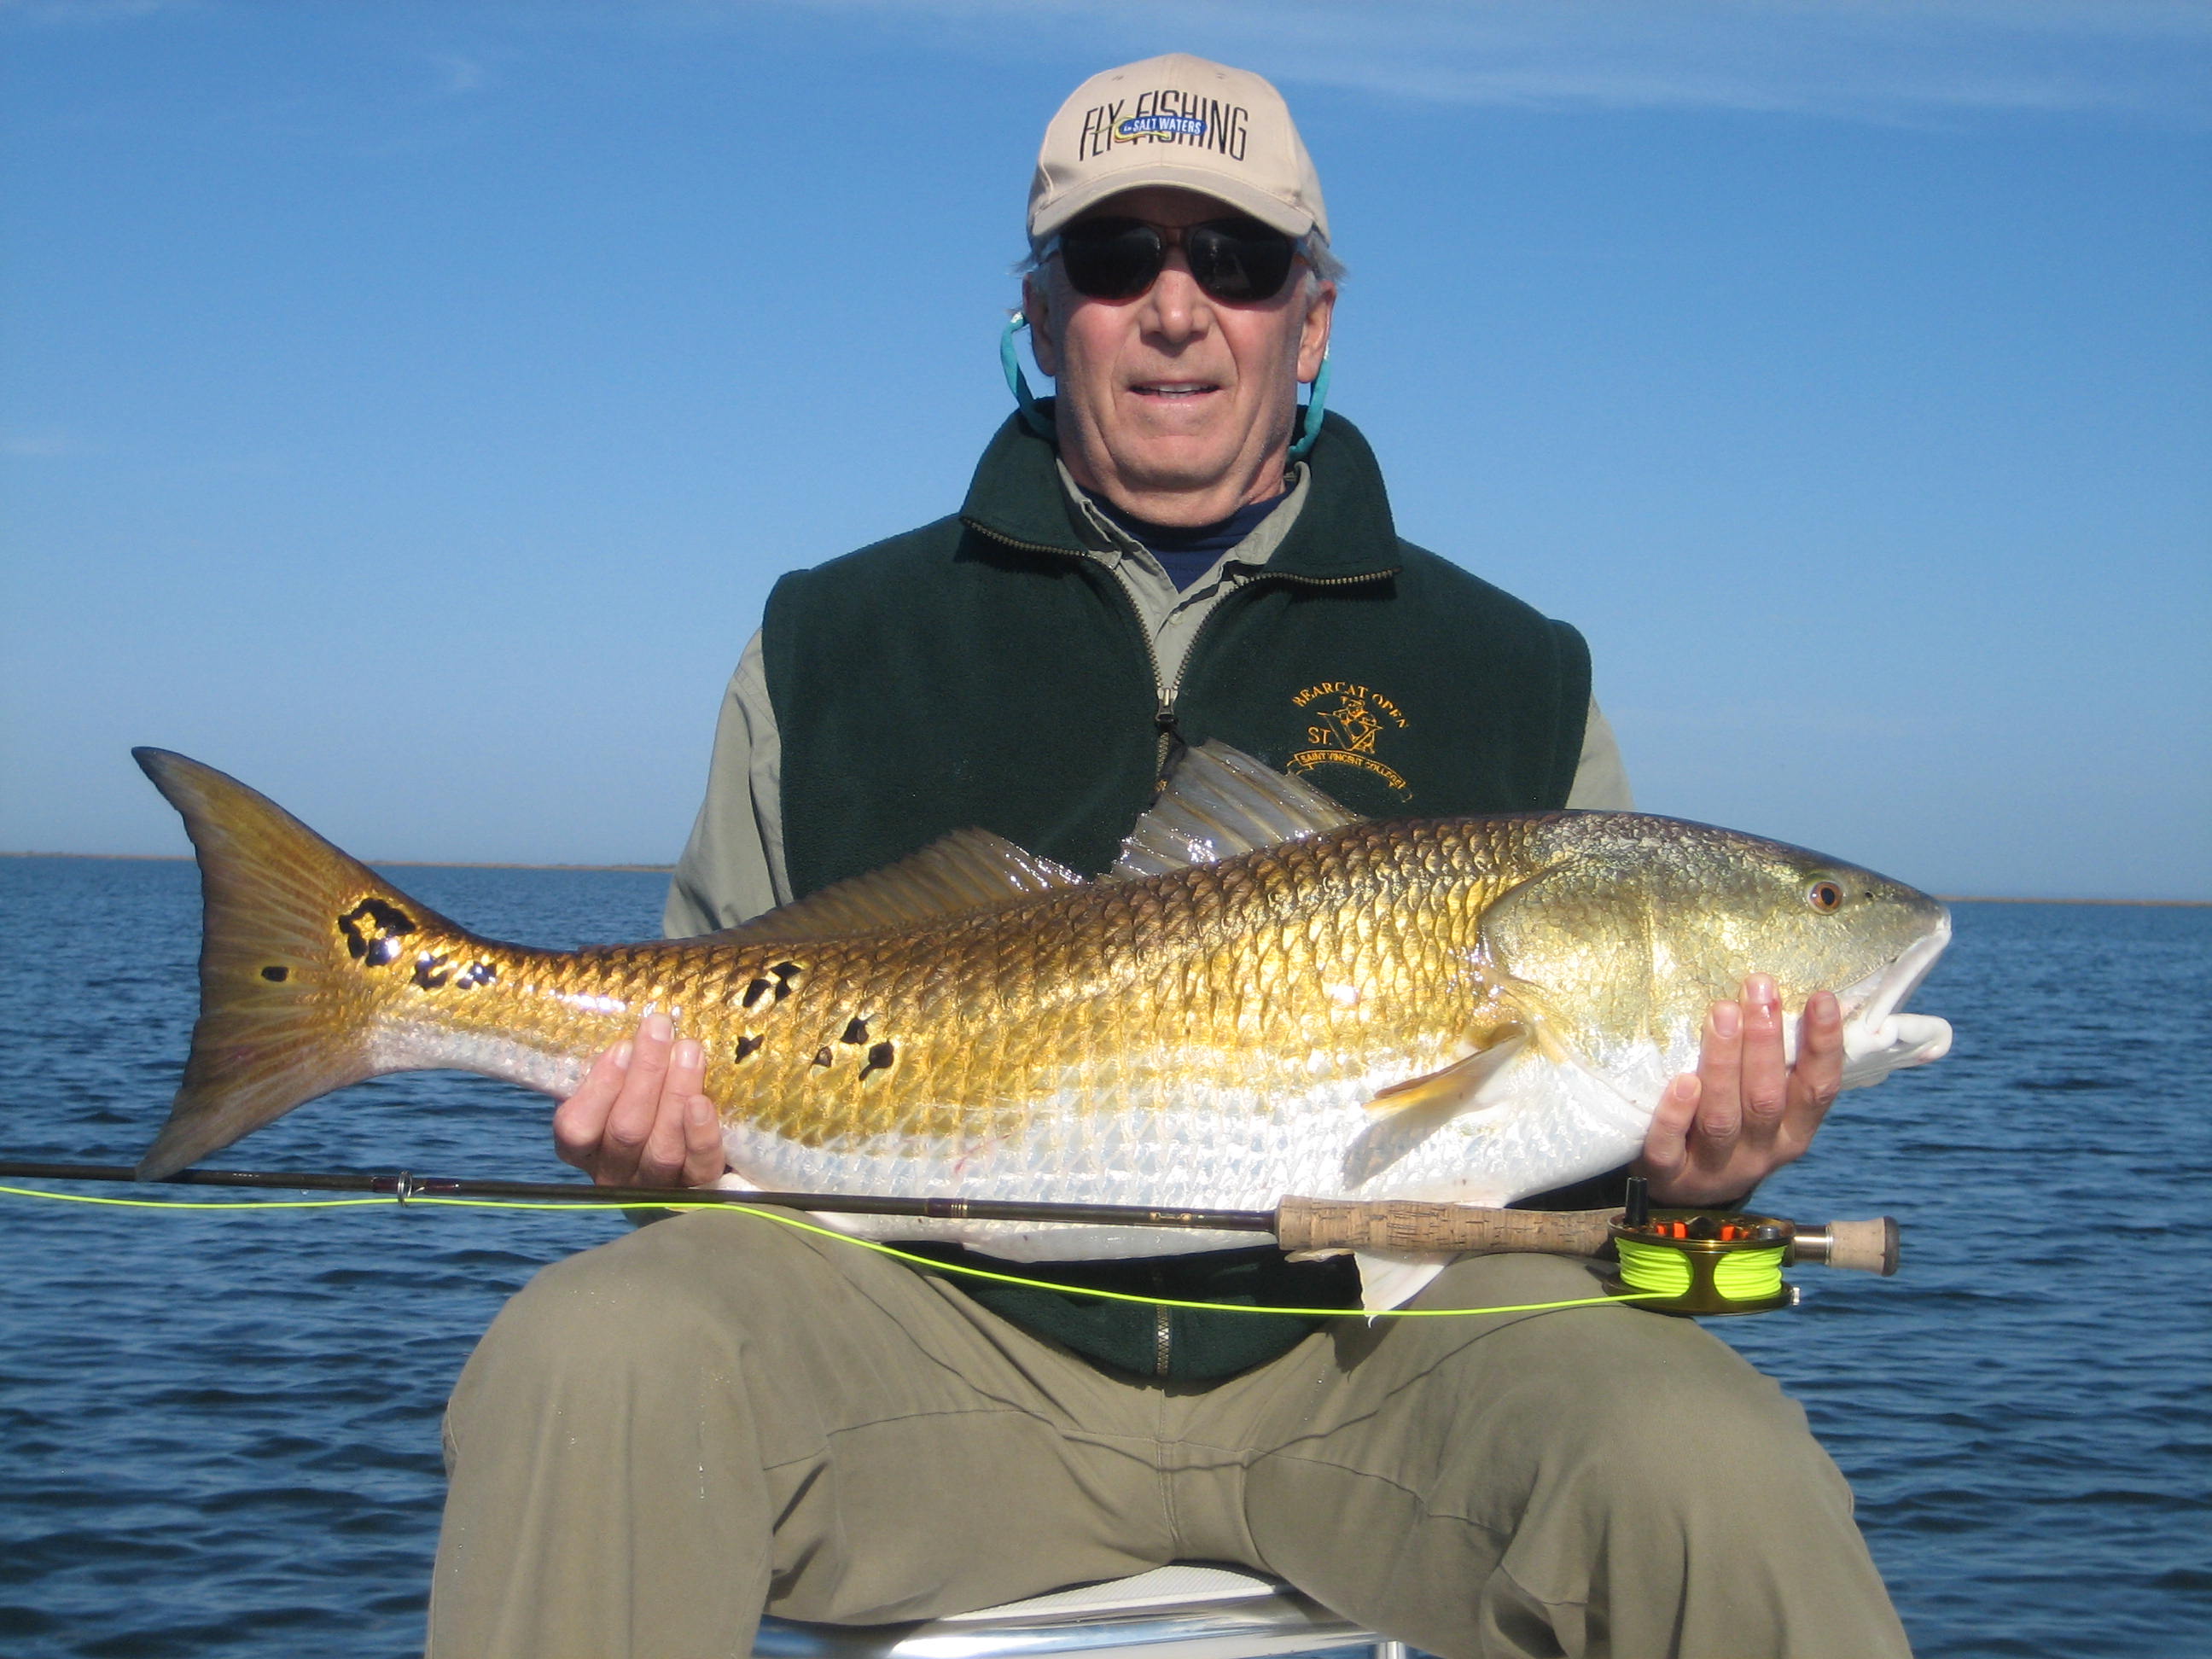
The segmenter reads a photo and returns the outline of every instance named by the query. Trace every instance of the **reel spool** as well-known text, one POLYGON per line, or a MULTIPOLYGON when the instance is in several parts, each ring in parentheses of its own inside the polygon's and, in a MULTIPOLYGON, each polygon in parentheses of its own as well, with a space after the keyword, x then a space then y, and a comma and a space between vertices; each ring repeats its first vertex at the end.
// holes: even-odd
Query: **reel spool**
POLYGON ((1797 1303, 1797 1289, 1784 1281, 1781 1270, 1790 1256, 1794 1230, 1789 1221, 1751 1214, 1717 1216, 1695 1210, 1654 1212, 1641 1227, 1617 1221, 1609 1226, 1619 1264, 1606 1283, 1614 1291, 1646 1293, 1638 1304, 1647 1310, 1693 1316, 1763 1312, 1797 1303))
POLYGON ((1619 1265, 1605 1281, 1615 1291, 1639 1292, 1638 1305, 1649 1310, 1688 1316, 1747 1315, 1797 1304, 1799 1291, 1782 1279, 1784 1266, 1811 1261, 1890 1275, 1897 1271, 1899 1240, 1894 1219, 1832 1223, 1824 1229, 1802 1228, 1786 1219, 1753 1213, 1720 1213, 1689 1209, 1650 1210, 1642 1179, 1631 1179, 1626 1207, 1607 1227, 1619 1265))

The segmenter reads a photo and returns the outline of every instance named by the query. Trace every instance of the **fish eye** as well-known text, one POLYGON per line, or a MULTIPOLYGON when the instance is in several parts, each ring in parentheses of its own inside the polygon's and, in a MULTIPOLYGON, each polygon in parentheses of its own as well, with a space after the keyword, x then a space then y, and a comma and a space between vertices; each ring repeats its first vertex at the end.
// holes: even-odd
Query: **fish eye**
POLYGON ((1844 898, 1843 889, 1832 880, 1821 879, 1812 883, 1806 891, 1807 902, 1815 910, 1824 913, 1833 912, 1840 907, 1844 898))

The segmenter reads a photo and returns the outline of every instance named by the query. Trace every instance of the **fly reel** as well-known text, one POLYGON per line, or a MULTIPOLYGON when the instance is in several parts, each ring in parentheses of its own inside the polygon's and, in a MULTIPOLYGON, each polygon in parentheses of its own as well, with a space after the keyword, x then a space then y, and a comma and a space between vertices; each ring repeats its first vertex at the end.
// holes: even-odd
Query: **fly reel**
POLYGON ((1689 1316, 1746 1315, 1797 1304, 1799 1291, 1782 1279, 1784 1267, 1809 1261, 1893 1275, 1899 1261, 1898 1225, 1890 1217, 1860 1222, 1835 1222, 1818 1230, 1771 1216, 1687 1209, 1650 1209, 1644 1182, 1638 1177, 1629 1183, 1626 1208, 1607 1226, 1618 1264, 1605 1281, 1616 1292, 1633 1294, 1644 1310, 1689 1316))

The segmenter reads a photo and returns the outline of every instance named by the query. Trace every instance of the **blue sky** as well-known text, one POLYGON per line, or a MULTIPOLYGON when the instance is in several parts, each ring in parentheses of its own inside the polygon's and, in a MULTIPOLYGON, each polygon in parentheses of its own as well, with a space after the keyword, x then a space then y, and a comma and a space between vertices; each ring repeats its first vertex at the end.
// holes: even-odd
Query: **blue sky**
POLYGON ((1402 530, 1584 629, 1644 805, 1800 841, 1945 892, 2212 898, 2212 6, 2110 0, 1215 4, 49 3, 0 3, 7 114, 0 291, 5 559, 0 589, 0 849, 163 852, 185 843, 126 750, 159 743, 237 773, 365 857, 665 862, 695 810, 720 691, 774 576, 951 511, 1006 401, 994 360, 1029 167, 1044 119, 1086 73, 1161 50, 1195 50, 1276 78, 1317 158, 1350 278, 1339 313, 1334 400, 1376 443, 1402 530))

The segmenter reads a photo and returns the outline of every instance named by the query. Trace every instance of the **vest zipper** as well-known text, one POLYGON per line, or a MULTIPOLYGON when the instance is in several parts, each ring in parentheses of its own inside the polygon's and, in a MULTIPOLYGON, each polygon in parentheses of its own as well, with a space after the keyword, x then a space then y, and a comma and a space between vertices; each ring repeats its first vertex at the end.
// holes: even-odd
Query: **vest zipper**
MULTIPOLYGON (((1155 775, 1163 771, 1179 725, 1176 700, 1193 658, 1229 599, 1265 580, 1311 586, 1345 586, 1375 580, 1396 574, 1396 567, 1355 575, 1334 577, 1316 577, 1262 568, 1246 579, 1210 609, 1194 630, 1182 656, 1173 685, 1166 684, 1152 633, 1117 576, 1115 583, 1139 632, 1158 701, 1153 719, 1156 732, 1155 775)), ((963 525, 1014 550, 1105 563, 1090 550, 1021 541, 964 518, 963 525)), ((1156 1334, 1159 1366, 1165 1367, 1169 1336, 1164 1308, 1156 1334)))
MULTIPOLYGON (((1177 723, 1172 689, 1164 684, 1158 651, 1151 632, 1118 576, 1114 586, 1124 600, 1144 647, 1158 702, 1153 720, 1156 733, 1155 776, 1157 781, 1164 766, 1177 723)), ((1001 544, 1020 550, 1106 564, 1090 550, 1021 541, 964 518, 961 523, 1001 544)), ((1164 1322, 1157 1335, 1164 1366, 1168 1337, 1164 1322)), ((1198 630, 1200 635, 1212 617, 1210 612, 1198 630)))
POLYGON ((1245 578, 1210 608, 1194 631, 1181 660, 1173 686, 1162 686, 1158 655, 1146 635, 1147 650, 1151 652, 1156 686, 1163 699, 1154 718, 1159 734, 1156 769, 1164 770, 1173 737, 1176 735, 1178 718, 1176 704, 1182 684, 1203 641, 1220 615, 1237 596, 1266 580, 1316 586, 1335 586, 1371 581, 1395 573, 1395 568, 1354 576, 1316 578, 1262 568, 1245 578))
MULTIPOLYGON (((1164 1305, 1156 1305, 1154 1333, 1154 1376, 1162 1378, 1169 1377, 1171 1370, 1172 1343, 1171 1310, 1164 1305)), ((1156 1293, 1163 1289, 1164 1277, 1161 1270, 1156 1266, 1150 1271, 1156 1293)))

